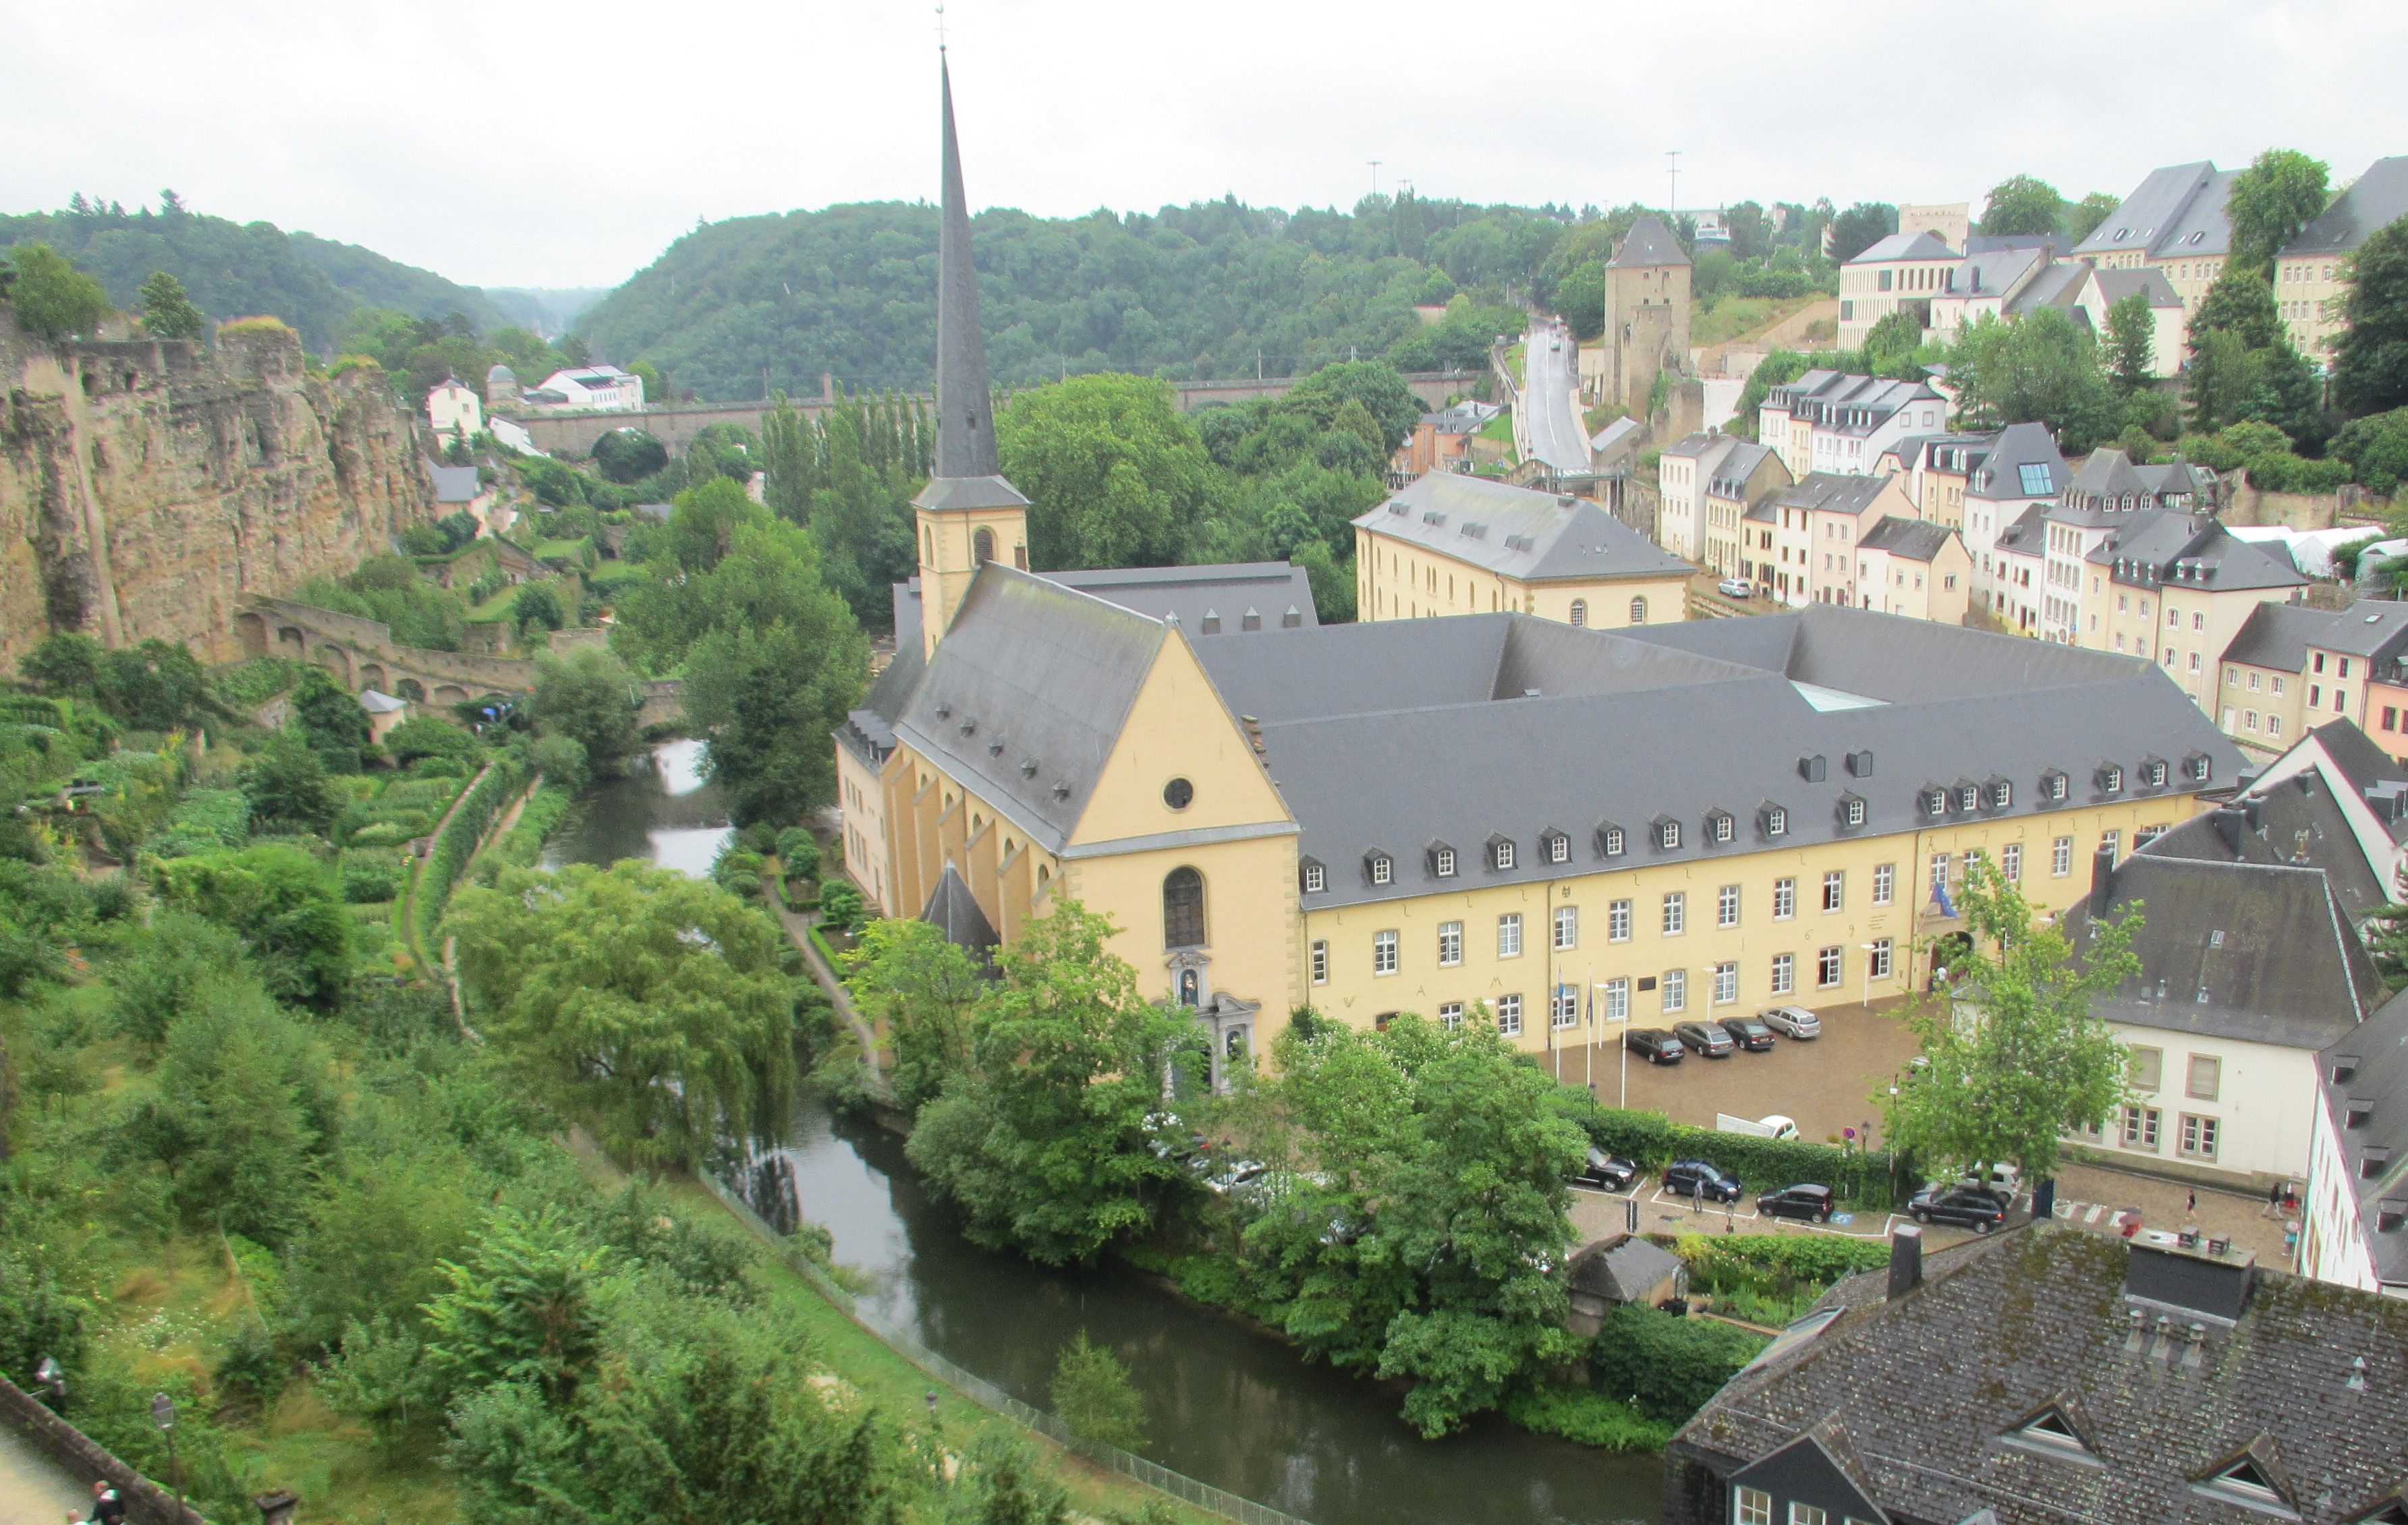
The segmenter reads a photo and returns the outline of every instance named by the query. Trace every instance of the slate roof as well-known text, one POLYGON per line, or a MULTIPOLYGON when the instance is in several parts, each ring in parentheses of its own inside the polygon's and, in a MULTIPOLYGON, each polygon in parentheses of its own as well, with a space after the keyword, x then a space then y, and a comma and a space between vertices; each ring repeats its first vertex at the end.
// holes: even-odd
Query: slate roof
POLYGON ((1933 233, 1922 231, 1914 233, 1896 233, 1876 241, 1846 263, 1851 264, 1916 261, 1957 260, 1962 257, 1933 233))
POLYGON ((1660 455, 1688 458, 1702 457, 1736 440, 1737 436, 1716 432, 1698 432, 1684 436, 1679 440, 1662 449, 1660 455))
POLYGON ((1861 514, 1878 497, 1891 477, 1814 472, 1780 492, 1774 500, 1778 506, 1861 514))
POLYGON ((2358 600, 2342 611, 2326 611, 2326 625, 2311 633, 2309 644, 2337 652, 2365 657, 2372 661, 2391 656, 2400 648, 2401 635, 2408 634, 2408 604, 2388 600, 2358 600))
POLYGON ((1643 1237, 1624 1234, 1592 1244, 1574 1256, 1567 1266, 1570 1288, 1621 1303, 1641 1303, 1660 1284, 1683 1271, 1684 1263, 1675 1255, 1643 1237))
POLYGON ((2200 1319, 2198 1364, 2186 1354, 2188 1319, 2178 1312, 2158 1334, 2159 1306, 2127 1300, 2127 1264, 2155 1252, 2110 1236, 2049 1225, 2018 1229, 1928 1257, 1922 1284, 1898 1298, 1885 1298, 1885 1272, 1849 1278, 1816 1305, 1829 1322, 1734 1378, 1674 1440, 1672 1459, 1703 1461, 1719 1475, 1769 1455, 1820 1426, 1845 1433, 1852 1463, 1891 1519, 1956 1523, 1990 1510, 2000 1525, 2239 1525, 2284 1517, 2326 1525, 2362 1518, 2398 1492, 2408 1471, 2408 1304, 2259 1271, 2236 1325, 2200 1319), (2197 1486, 2253 1447, 2289 1492, 2296 1515, 2269 1514, 2197 1486), (2007 1438, 2052 1404, 2071 1410, 2088 1455, 2007 1438), (2367 1380, 2352 1389, 2353 1360, 2363 1360, 2367 1380))
POLYGON ((2388 905, 2380 873, 2370 862, 2348 820, 2319 770, 2310 768, 2279 782, 2254 790, 2243 801, 2189 820, 2149 843, 2143 850, 2154 857, 2194 859, 2209 862, 2311 867, 2324 874, 2338 904, 2354 923, 2388 905))
POLYGON ((919 919, 936 927, 947 941, 983 961, 1001 939, 961 877, 953 861, 948 858, 937 885, 919 919))
POLYGON ((1882 551, 1906 560, 1931 563, 1956 532, 1934 522, 1886 515, 1858 540, 1858 549, 1882 551))
MULTIPOLYGON (((2308 643, 2329 634, 2329 626, 2337 619, 2336 612, 2267 601, 2255 606, 2223 654, 2226 662, 2295 673, 2304 669, 2308 643)), ((2408 615, 2408 606, 2401 606, 2403 615, 2408 615)))
POLYGON ((2321 1100, 2330 1118, 2379 1281, 2390 1287, 2408 1282, 2408 1227, 2381 1228, 2383 1204, 2408 1199, 2408 992, 2386 1003, 2356 1031, 2335 1043, 2319 1057, 2321 1100), (2385 1151, 2370 1176, 2364 1162, 2375 1150, 2385 1151), (2350 1127, 2354 1112, 2363 1119, 2350 1127))
MULTIPOLYGON (((1285 561, 1147 568, 1077 570, 1031 574, 1154 619, 1176 619, 1192 638, 1216 633, 1207 628, 1217 618, 1219 634, 1242 634, 1248 613, 1258 615, 1262 628, 1279 628, 1292 617, 1297 625, 1311 628, 1318 623, 1308 574, 1285 561)), ((925 644, 920 637, 921 590, 918 577, 893 586, 899 649, 925 644), (907 620, 912 633, 907 641, 902 634, 907 620)))
POLYGON ((1656 214, 1641 214, 1609 263, 1611 266, 1627 268, 1689 265, 1692 262, 1670 229, 1656 214))
POLYGON ((2146 295, 2152 307, 2179 308, 2184 305, 2161 269, 2155 266, 2143 266, 2137 269, 2098 269, 2095 274, 2102 300, 2109 306, 2137 292, 2146 295))
POLYGON ((1995 551, 2004 554, 2018 554, 2038 558, 2045 554, 2044 530, 2050 509, 2047 503, 2034 503, 2010 525, 2000 533, 1993 546, 1995 551))
POLYGON ((2239 171, 2217 171, 2208 177, 2166 234, 2153 245, 2153 254, 2158 258, 2224 255, 2230 250, 2230 227, 2226 209, 2232 184, 2239 171))
POLYGON ((1619 577, 1686 577, 1693 568, 1663 549, 1588 499, 1542 492, 1451 472, 1432 472, 1422 477, 1353 521, 1357 528, 1418 546, 1499 576, 1526 581, 1577 580, 1619 577))
POLYGON ((1629 441, 1641 433, 1641 426, 1638 420, 1627 417, 1611 421, 1591 437, 1589 444, 1592 454, 1600 454, 1612 449, 1629 441))
POLYGON ((1945 294, 1956 297, 2005 296, 2049 262, 2047 249, 2039 247, 2014 246, 1971 251, 1950 274, 1945 294))
MULTIPOLYGON (((2340 772, 2361 794, 2378 785, 2408 780, 2408 766, 2393 759, 2352 721, 2342 718, 2315 728, 2310 733, 2340 772)), ((2396 827, 2392 834, 2399 836, 2401 831, 2396 827)))
POLYGON ((445 465, 428 462, 426 467, 438 504, 462 505, 470 503, 484 492, 475 465, 445 465))
POLYGON ((2408 213, 2408 155, 2377 160, 2350 186, 2344 190, 2280 252, 2285 257, 2351 253, 2377 230, 2408 213))
POLYGON ((2065 488, 2072 476, 2046 426, 2036 422, 2019 422, 2002 428, 1968 479, 1968 493, 1987 500, 2030 499, 2052 496, 2065 488), (2025 463, 2044 464, 2049 468, 2051 486, 2045 493, 2027 492, 2020 468, 2025 463))
POLYGON ((2109 567, 2111 580, 2122 586, 2199 588, 2220 591, 2241 590, 2271 591, 2303 587, 2307 581, 2285 557, 2233 536, 2214 516, 2172 509, 2151 509, 2127 516, 2086 558, 2090 563, 2109 567))
MULTIPOLYGON (((1938 780, 2012 780, 2012 805, 1979 817, 2041 813, 2040 777, 2054 768, 2070 776, 2068 808, 2096 801, 2100 762, 2121 761, 2129 788, 2144 758, 2206 756, 2213 778, 2233 777, 2240 755, 2171 681, 2143 661, 1861 611, 1817 606, 1785 614, 1597 632, 1507 614, 1345 625, 1196 646, 1227 708, 1260 720, 1268 768, 1302 831, 1300 852, 1330 869, 1309 908, 1424 894, 1438 887, 1421 848, 1436 841, 1456 846, 1472 882, 1539 883, 1568 870, 1545 862, 1541 834, 1564 834, 1573 872, 1760 850, 1770 839, 1763 806, 1787 811, 1783 843, 1800 847, 1925 826, 1920 791, 1938 780), (1523 843, 1514 869, 1493 874, 1470 848, 1500 834, 1523 843), (1372 887, 1364 862, 1376 849, 1395 859, 1393 883, 1372 887), (1661 850, 1648 826, 1660 817, 1683 823, 1679 847, 1661 850), (1717 811, 1735 818, 1734 841, 1713 845, 1705 820, 1717 811), (1625 830, 1623 859, 1605 858, 1602 827, 1625 830), (1866 802, 1864 825, 1845 825, 1849 795, 1866 802), (1873 771, 1852 776, 1846 754, 1870 751, 1873 771), (1825 758, 1823 780, 1806 781, 1799 761, 1825 758), (1861 707, 1830 708, 1824 690, 1856 697, 1861 707)), ((2167 792, 2194 788, 2174 767, 2167 792)))
POLYGON ((2089 271, 2086 266, 2076 263, 2053 264, 2040 271, 2004 304, 2002 310, 2007 317, 2023 316, 2044 306, 2071 309, 2089 271))
MULTIPOLYGON (((2148 252, 2162 247, 2194 202, 2212 190, 2215 219, 2220 221, 2230 177, 2207 161, 2162 167, 2154 171, 2074 249, 2077 256, 2093 256, 2133 250, 2148 252)), ((2223 243, 2211 250, 2201 246, 2185 252, 2224 253, 2229 246, 2229 228, 2223 243)))
MULTIPOLYGON (((2142 970, 2091 1005, 2095 1015, 2111 1020, 2168 1031, 2320 1050, 2353 1030, 2381 998, 2381 981, 2325 873, 2309 865, 2185 856, 2180 849, 2157 852, 2154 842, 2115 867, 2109 881, 2109 917, 2140 902, 2143 921, 2131 941, 2142 970)), ((2066 914, 2060 924, 2078 952, 2088 946, 2096 889, 2066 914)))
POLYGON ((1738 441, 1713 467, 1708 485, 1708 494, 1727 498, 1739 498, 1744 494, 1748 481, 1768 459, 1777 459, 1776 453, 1769 447, 1747 441, 1738 441))

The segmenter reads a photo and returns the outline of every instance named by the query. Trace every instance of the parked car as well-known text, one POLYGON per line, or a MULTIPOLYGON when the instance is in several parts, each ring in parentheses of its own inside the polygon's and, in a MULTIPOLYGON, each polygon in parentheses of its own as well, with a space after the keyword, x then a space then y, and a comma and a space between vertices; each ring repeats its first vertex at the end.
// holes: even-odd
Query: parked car
POLYGON ((2020 1193, 2020 1172, 2014 1165, 2007 1163, 1994 1164, 1978 1164, 1958 1178, 1955 1184, 1959 1187, 1974 1188, 1985 1190, 2011 1205, 2020 1193))
POLYGON ((1748 1051, 1767 1051, 1775 1048, 1775 1036, 1772 1029, 1760 1019, 1743 1017, 1722 1019, 1718 1024, 1731 1039, 1738 1048, 1748 1051))
POLYGON ((1673 1031, 1677 1038, 1691 1050, 1710 1058, 1727 1058, 1736 1051, 1736 1044, 1718 1023, 1703 1021, 1685 1021, 1677 1023, 1673 1031))
POLYGON ((1784 1114, 1770 1114, 1759 1119, 1752 1119, 1718 1112, 1715 1123, 1716 1131, 1780 1140, 1797 1140, 1800 1133, 1794 1119, 1784 1114))
POLYGON ((1701 1159, 1673 1162, 1664 1172, 1663 1182, 1667 1191, 1678 1196, 1698 1197, 1715 1202, 1736 1202, 1742 1194, 1742 1181, 1701 1159))
POLYGON ((1686 1051, 1683 1043, 1671 1033, 1661 1029, 1632 1029, 1626 1033, 1626 1048, 1654 1063, 1677 1064, 1686 1051))
POLYGON ((1585 1164, 1575 1177, 1578 1182, 1618 1193, 1628 1190, 1638 1177, 1638 1168, 1634 1162, 1610 1154, 1593 1146, 1588 1149, 1585 1164))
POLYGON ((1200 1157, 1191 1168, 1197 1169, 1207 1189, 1220 1195, 1229 1196, 1250 1187, 1267 1174, 1267 1167, 1259 1162, 1241 1158, 1217 1159, 1209 1155, 1200 1157))
POLYGON ((1724 577, 1717 583, 1717 590, 1722 595, 1736 599, 1745 600, 1754 597, 1754 585, 1744 578, 1733 577, 1724 577))
POLYGON ((1991 1192, 1977 1187, 1942 1187, 1935 1185, 1917 1192, 1909 1202, 1909 1215, 1920 1225, 1936 1222, 1971 1228, 1978 1233, 1987 1233, 2004 1222, 2008 1210, 2006 1204, 1991 1192))
POLYGON ((1780 1005, 1759 1012, 1759 1019, 1774 1031, 1792 1039, 1806 1040, 1819 1036, 1821 1030, 1819 1019, 1815 1014, 1802 1007, 1794 1005, 1780 1005))
POLYGON ((1834 1214, 1832 1190, 1827 1185, 1804 1183, 1760 1194, 1756 1201, 1758 1213, 1766 1217, 1787 1218, 1814 1222, 1828 1222, 1834 1214))

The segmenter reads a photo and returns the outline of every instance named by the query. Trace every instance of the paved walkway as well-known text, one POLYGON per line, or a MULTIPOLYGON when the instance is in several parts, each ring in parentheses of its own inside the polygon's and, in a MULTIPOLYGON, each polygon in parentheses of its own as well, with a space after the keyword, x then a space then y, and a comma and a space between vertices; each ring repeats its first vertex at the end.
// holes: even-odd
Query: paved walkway
POLYGON ((0 1520, 9 1525, 59 1525, 66 1519, 82 1518, 91 1502, 89 1483, 73 1477, 7 1428, 0 1428, 0 1520))

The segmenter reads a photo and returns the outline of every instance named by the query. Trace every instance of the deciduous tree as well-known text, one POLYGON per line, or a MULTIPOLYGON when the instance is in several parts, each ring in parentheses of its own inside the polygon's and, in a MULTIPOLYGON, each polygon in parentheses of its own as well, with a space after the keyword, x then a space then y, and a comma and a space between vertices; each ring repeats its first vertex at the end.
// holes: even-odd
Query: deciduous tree
POLYGON ((1831 221, 1829 258, 1836 263, 1844 264, 1882 238, 1898 232, 1899 215, 1895 206, 1880 203, 1857 203, 1831 221))
POLYGON ((867 1017, 884 1027, 893 1060, 890 1075, 899 1105, 913 1114, 939 1094, 948 1077, 965 1072, 969 1063, 973 1012, 984 987, 969 957, 931 923, 912 919, 876 920, 864 929, 856 948, 844 958, 847 982, 867 1017))
POLYGON ((2107 351, 2109 369, 2117 383, 2128 394, 2147 386, 2153 374, 2156 318, 2147 292, 2136 290, 2111 305, 2107 317, 2107 351))
POLYGON ((2332 384, 2333 404, 2345 415, 2359 416, 2408 406, 2408 219, 2401 219, 2375 232, 2361 246, 2348 263, 2348 292, 2344 302, 2345 327, 2335 348, 2332 384))
POLYGON ((1978 230, 1983 235, 2047 235, 2058 232, 2065 207, 2064 199, 2055 187, 2034 177, 2019 174, 1999 183, 1989 191, 1978 230))
POLYGON ((2233 178, 2225 213, 2230 225, 2230 245, 2225 271, 2246 270, 2271 282, 2276 256, 2327 204, 2328 165, 2294 150, 2268 149, 2233 178))
POLYGON ((147 278, 137 294, 145 333, 153 338, 194 340, 206 339, 208 325, 207 316, 194 304, 176 276, 160 269, 147 278))
POLYGON ((547 651, 538 656, 538 677, 532 699, 532 717, 542 734, 570 738, 582 746, 585 764, 595 775, 616 776, 638 746, 638 718, 644 691, 624 663, 605 648, 581 644, 564 656, 547 651))
POLYGON ((1173 407, 1168 384, 1147 378, 1096 373, 1021 393, 996 420, 1004 474, 1030 499, 1029 532, 1031 564, 1051 570, 1175 563, 1196 526, 1213 507, 1217 479, 1195 426, 1173 407))
POLYGON ((18 326, 29 335, 56 341, 89 335, 114 310, 102 285, 45 242, 20 243, 9 254, 14 277, 6 286, 6 297, 13 306, 18 326))

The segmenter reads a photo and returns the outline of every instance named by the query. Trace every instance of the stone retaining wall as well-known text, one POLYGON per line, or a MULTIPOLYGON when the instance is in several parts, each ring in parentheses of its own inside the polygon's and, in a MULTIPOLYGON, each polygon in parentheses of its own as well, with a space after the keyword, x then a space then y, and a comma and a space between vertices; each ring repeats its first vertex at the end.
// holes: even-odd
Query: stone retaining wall
POLYGON ((174 1493, 147 1478, 6 1378, 0 1376, 0 1419, 59 1466, 81 1479, 108 1477, 126 1503, 129 1518, 139 1525, 209 1525, 188 1503, 179 1510, 174 1493))

